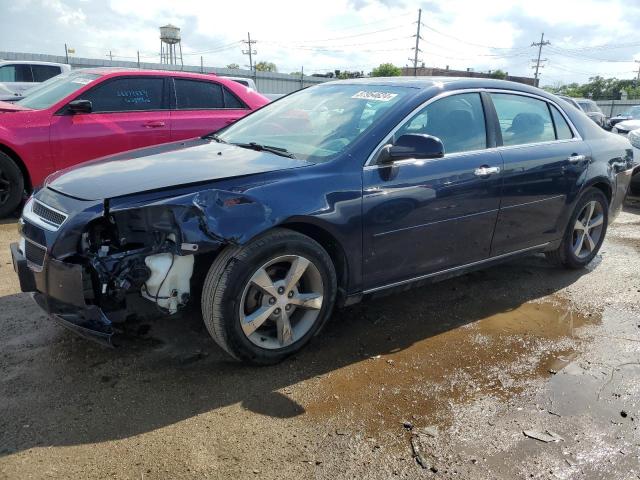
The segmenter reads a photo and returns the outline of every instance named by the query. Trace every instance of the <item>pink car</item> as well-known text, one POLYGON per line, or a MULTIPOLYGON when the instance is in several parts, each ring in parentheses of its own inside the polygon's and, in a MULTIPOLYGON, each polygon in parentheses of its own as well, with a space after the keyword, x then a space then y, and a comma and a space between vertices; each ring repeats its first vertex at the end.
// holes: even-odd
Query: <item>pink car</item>
POLYGON ((270 101, 266 97, 234 81, 213 75, 180 72, 135 70, 101 68, 79 70, 52 79, 44 83, 22 100, 13 104, 0 102, 0 218, 12 213, 21 202, 25 192, 40 184, 50 173, 85 161, 128 150, 201 136, 219 130, 270 101))

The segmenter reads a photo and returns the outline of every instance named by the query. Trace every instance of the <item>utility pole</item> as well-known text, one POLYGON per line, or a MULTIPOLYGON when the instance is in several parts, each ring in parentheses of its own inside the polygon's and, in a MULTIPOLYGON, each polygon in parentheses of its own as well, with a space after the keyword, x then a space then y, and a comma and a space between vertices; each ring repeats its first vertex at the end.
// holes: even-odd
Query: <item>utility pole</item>
POLYGON ((140 68, 140 58, 139 49, 137 52, 137 64, 139 70, 140 68))
POLYGON ((258 42, 255 40, 251 40, 250 33, 248 32, 247 36, 247 40, 243 40, 242 42, 246 44, 247 44, 247 50, 242 50, 242 53, 249 56, 249 67, 251 71, 254 71, 254 67, 253 63, 252 56, 257 54, 257 51, 253 49, 252 45, 258 42))
POLYGON ((65 44, 65 56, 66 60, 65 63, 67 64, 69 63, 68 48, 66 42, 65 44))
POLYGON ((200 56, 200 65, 201 73, 204 73, 203 62, 203 56, 200 56))
POLYGON ((422 38, 420 35, 421 19, 421 15, 422 9, 419 9, 418 19, 417 24, 416 42, 414 50, 414 59, 409 58, 409 61, 412 61, 413 63, 414 76, 417 76, 417 66, 419 61, 418 59, 418 55, 422 50, 419 49, 419 42, 422 38))
POLYGON ((108 55, 110 59, 110 61, 113 61, 113 58, 112 51, 110 50, 108 55))
POLYGON ((636 81, 639 85, 640 83, 640 60, 634 60, 636 61, 634 62, 639 64, 637 76, 636 81))
POLYGON ((300 84, 300 88, 303 89, 304 87, 304 66, 302 66, 301 69, 300 84))
MULTIPOLYGON (((544 41, 544 33, 542 33, 540 43, 532 42, 531 46, 538 46, 538 53, 537 60, 532 60, 536 62, 535 68, 535 73, 534 77, 536 86, 538 86, 538 79, 541 60, 541 55, 542 47, 546 45, 550 45, 550 41, 544 41)), ((542 61, 547 61, 547 59, 543 59, 542 61)))

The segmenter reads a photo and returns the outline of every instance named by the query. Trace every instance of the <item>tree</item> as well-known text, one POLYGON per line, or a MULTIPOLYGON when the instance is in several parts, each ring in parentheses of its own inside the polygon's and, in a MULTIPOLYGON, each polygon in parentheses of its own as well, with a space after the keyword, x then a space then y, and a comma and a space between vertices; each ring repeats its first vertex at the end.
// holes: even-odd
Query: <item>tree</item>
POLYGON ((236 63, 232 63, 228 65, 227 64, 226 68, 231 69, 240 69, 240 66, 236 63))
POLYGON ((275 63, 263 61, 255 64, 255 69, 256 71, 269 72, 277 72, 277 68, 275 64, 275 63))
POLYGON ((376 77, 382 77, 399 76, 402 74, 402 70, 394 65, 390 63, 384 63, 373 69, 371 76, 376 77))
POLYGON ((302 72, 298 71, 294 72, 290 72, 290 75, 293 76, 300 77, 302 74, 302 72))
POLYGON ((565 95, 572 97, 579 97, 590 98, 594 100, 605 100, 620 99, 621 91, 626 90, 630 97, 636 94, 635 90, 636 86, 634 80, 622 80, 615 78, 605 78, 598 76, 590 78, 588 83, 582 84, 574 83, 546 88, 553 93, 565 95))
POLYGON ((360 78, 364 76, 363 72, 354 71, 350 71, 344 70, 346 71, 335 70, 335 72, 336 78, 341 79, 345 79, 360 78))
POLYGON ((507 74, 503 71, 499 69, 497 69, 490 73, 490 77, 492 78, 499 79, 505 79, 507 78, 507 74))

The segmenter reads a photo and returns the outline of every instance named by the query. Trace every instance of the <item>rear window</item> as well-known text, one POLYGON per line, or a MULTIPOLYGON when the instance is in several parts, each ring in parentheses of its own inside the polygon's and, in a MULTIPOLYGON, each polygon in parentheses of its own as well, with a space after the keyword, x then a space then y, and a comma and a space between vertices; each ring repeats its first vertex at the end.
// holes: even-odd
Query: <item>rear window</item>
POLYGON ((573 134, 568 124, 557 108, 552 105, 548 105, 551 110, 556 132, 556 136, 558 140, 564 140, 573 138, 573 134))
POLYGON ((525 96, 513 94, 491 94, 492 99, 496 110, 503 138, 503 145, 507 146, 552 141, 556 139, 553 125, 547 102, 537 99, 525 96))
POLYGON ((195 80, 179 79, 175 79, 176 99, 176 108, 180 110, 215 109, 220 109, 224 108, 224 100, 222 86, 216 83, 195 80))
POLYGON ((32 70, 35 83, 36 82, 43 82, 61 73, 61 68, 57 66, 47 65, 31 65, 32 70))
POLYGON ((223 87, 224 93, 224 102, 225 108, 232 109, 242 109, 247 108, 234 94, 225 87, 223 87))

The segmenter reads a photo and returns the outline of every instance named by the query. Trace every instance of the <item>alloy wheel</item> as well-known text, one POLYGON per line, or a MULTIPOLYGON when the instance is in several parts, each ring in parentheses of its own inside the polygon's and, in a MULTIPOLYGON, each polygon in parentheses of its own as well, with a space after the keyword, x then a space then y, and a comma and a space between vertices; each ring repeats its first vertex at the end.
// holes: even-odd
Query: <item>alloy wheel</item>
POLYGON ((589 256, 595 250, 601 239, 604 226, 604 215, 602 203, 593 200, 586 203, 580 212, 574 225, 572 245, 572 251, 577 258, 583 259, 589 256))
POLYGON ((239 315, 242 329, 247 338, 257 346, 268 349, 278 349, 286 347, 303 337, 312 327, 318 319, 323 303, 324 287, 320 271, 310 260, 298 255, 288 255, 275 258, 267 262, 254 272, 244 289, 241 299, 239 315))
POLYGON ((0 170, 0 205, 5 204, 9 198, 11 193, 11 183, 2 170, 0 170))

